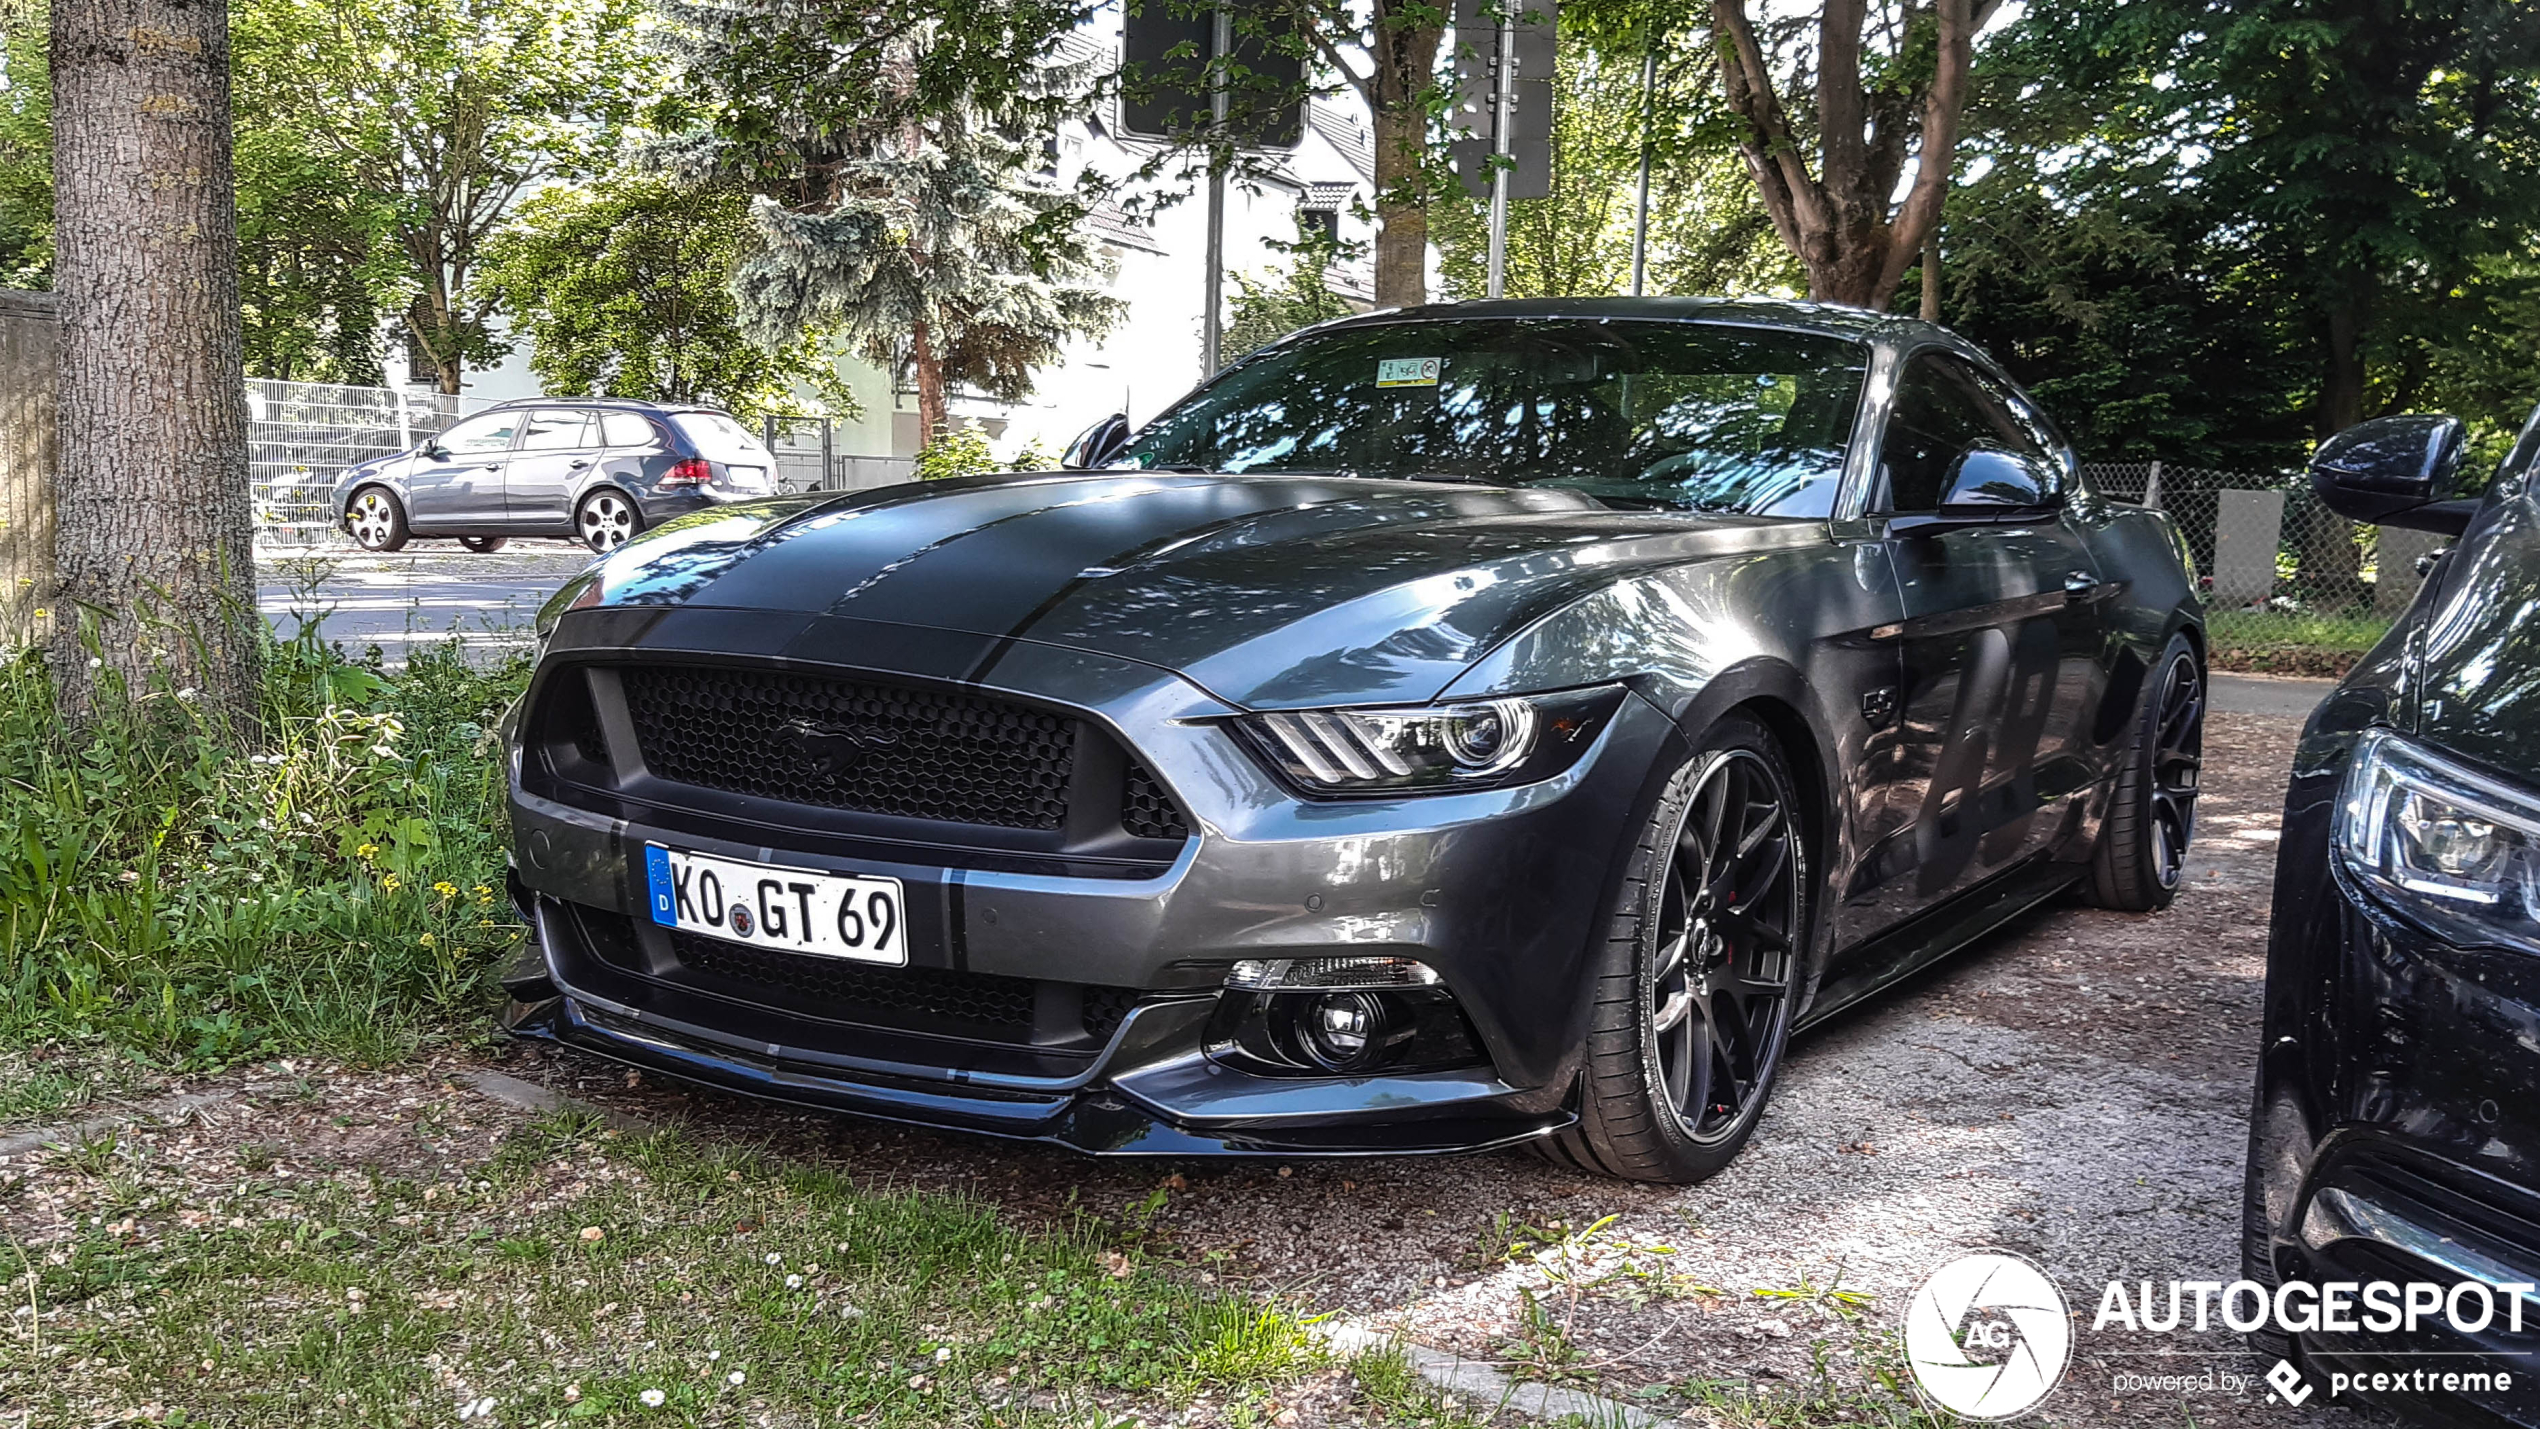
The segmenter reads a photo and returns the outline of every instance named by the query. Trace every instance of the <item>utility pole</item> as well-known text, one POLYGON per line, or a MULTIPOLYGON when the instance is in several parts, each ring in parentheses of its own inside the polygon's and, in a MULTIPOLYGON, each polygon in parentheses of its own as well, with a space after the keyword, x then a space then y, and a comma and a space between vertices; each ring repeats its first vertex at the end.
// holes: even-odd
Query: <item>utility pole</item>
POLYGON ((1511 151, 1511 117, 1514 92, 1513 15, 1503 9, 1496 22, 1492 96, 1493 166, 1489 216, 1487 297, 1495 300, 1504 296, 1511 151))
POLYGON ((1228 104, 1224 66, 1232 52, 1231 11, 1222 2, 1212 10, 1214 64, 1210 67, 1210 143, 1201 366, 1203 378, 1214 374, 1220 368, 1223 333, 1222 302, 1226 183, 1226 159, 1228 104))
POLYGON ((1630 293, 1635 297, 1645 296, 1654 137, 1654 98, 1657 58, 1657 35, 1654 29, 1646 38, 1641 80, 1642 88, 1641 140, 1638 164, 1636 208, 1633 232, 1630 293))

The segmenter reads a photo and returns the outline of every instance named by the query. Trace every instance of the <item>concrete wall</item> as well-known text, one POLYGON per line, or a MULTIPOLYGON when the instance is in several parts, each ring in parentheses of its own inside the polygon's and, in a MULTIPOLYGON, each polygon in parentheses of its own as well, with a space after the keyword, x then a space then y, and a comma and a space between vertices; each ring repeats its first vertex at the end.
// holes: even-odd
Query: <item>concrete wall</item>
POLYGON ((57 450, 55 432, 55 356, 58 331, 52 294, 0 291, 0 648, 20 646, 41 638, 34 615, 51 591, 54 526, 52 478, 57 450))

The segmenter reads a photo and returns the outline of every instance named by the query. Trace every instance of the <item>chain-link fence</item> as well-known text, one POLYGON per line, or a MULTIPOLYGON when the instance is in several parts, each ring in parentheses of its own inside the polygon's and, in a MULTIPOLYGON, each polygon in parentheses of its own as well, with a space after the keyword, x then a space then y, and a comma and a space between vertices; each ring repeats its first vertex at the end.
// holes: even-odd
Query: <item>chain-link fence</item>
POLYGON ((2232 472, 2155 463, 2093 463, 2084 468, 2093 485, 2110 497, 2159 507, 2170 513, 2195 556, 2208 601, 2215 644, 2259 652, 2260 662, 2287 668, 2334 669, 2375 642, 2413 598, 2421 580, 2417 562, 2436 547, 2427 533, 2354 524, 2323 506, 2299 474, 2232 472))

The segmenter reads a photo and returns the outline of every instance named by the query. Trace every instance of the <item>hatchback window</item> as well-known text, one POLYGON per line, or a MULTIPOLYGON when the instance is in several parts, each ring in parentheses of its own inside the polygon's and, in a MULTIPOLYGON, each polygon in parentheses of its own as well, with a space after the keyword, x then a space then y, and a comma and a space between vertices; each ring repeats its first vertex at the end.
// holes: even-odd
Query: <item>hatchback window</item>
POLYGON ((611 447, 645 447, 656 444, 657 435, 651 423, 641 416, 631 412, 612 412, 602 414, 601 425, 604 445, 611 447))
POLYGON ((545 409, 533 413, 521 438, 520 449, 526 451, 574 449, 592 444, 585 434, 590 422, 585 412, 565 409, 545 409))
POLYGON ((486 454, 509 451, 520 420, 521 413, 508 411, 499 413, 487 413, 462 421, 447 430, 437 439, 440 445, 454 454, 486 454))
POLYGON ((1276 348, 1242 364, 1150 425, 1123 454, 1130 465, 1230 471, 1335 471, 1353 475, 1567 488, 1621 505, 1817 518, 1830 515, 1856 416, 1868 350, 1848 338, 1723 323, 1560 319, 1393 323, 1341 329, 1276 348))
POLYGON ((699 455, 718 461, 747 461, 765 464, 770 460, 767 450, 757 436, 730 416, 715 412, 683 412, 672 414, 670 419, 696 448, 699 455))

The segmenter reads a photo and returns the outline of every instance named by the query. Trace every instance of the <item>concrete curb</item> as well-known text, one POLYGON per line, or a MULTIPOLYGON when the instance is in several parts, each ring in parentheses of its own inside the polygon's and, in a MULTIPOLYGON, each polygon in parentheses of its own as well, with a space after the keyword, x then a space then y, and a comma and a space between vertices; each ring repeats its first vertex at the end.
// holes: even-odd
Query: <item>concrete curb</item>
POLYGON ((101 1132, 144 1120, 165 1120, 182 1118, 201 1108, 228 1102, 240 1094, 236 1089, 206 1093, 183 1094, 158 1103, 106 1113, 76 1122, 59 1124, 0 1136, 0 1158, 9 1158, 50 1145, 89 1138, 101 1132))
POLYGON ((1324 1321, 1309 1328, 1335 1351, 1351 1355, 1389 1351, 1399 1353, 1423 1381, 1472 1405, 1506 1409, 1539 1420, 1575 1419, 1598 1429, 1654 1429, 1674 1421, 1633 1406, 1582 1391, 1515 1380, 1491 1366, 1346 1322, 1324 1321))

